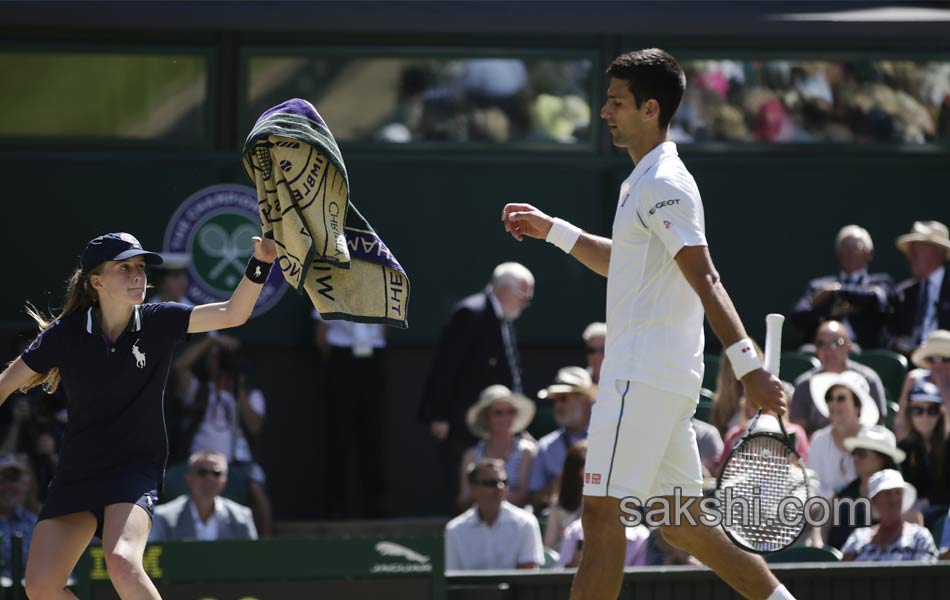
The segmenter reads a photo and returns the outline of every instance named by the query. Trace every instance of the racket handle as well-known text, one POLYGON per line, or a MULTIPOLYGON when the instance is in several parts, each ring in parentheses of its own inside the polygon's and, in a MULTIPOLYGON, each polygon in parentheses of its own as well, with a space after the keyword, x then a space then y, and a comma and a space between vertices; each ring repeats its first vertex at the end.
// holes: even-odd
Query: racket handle
POLYGON ((780 364, 782 329, 785 318, 783 315, 774 313, 767 315, 766 320, 767 327, 764 354, 765 352, 765 362, 764 366, 767 371, 775 376, 779 376, 780 364))

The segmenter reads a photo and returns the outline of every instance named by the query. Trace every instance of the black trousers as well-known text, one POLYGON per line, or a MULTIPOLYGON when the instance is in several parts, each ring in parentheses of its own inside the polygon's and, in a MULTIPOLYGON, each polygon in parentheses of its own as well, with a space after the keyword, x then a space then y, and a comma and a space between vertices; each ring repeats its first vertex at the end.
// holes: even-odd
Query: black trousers
POLYGON ((326 466, 325 485, 325 513, 328 518, 380 518, 385 516, 386 472, 384 458, 384 440, 386 417, 386 378, 385 349, 376 349, 371 357, 363 358, 354 357, 350 348, 331 347, 325 378, 326 383, 320 400, 324 407, 324 462, 326 466))

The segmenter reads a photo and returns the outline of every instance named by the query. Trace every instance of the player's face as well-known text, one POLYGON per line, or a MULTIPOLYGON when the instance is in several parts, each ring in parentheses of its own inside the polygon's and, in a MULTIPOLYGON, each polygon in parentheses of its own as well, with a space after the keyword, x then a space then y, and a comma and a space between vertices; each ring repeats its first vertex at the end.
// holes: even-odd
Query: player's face
POLYGON ((651 102, 644 102, 639 109, 636 105, 636 100, 625 80, 611 78, 607 93, 607 98, 601 110, 600 115, 606 122, 612 137, 613 144, 618 147, 629 148, 638 140, 644 137, 648 110, 651 102))
POLYGON ((103 266, 99 275, 92 275, 91 280, 99 295, 100 302, 105 301, 132 305, 141 304, 144 300, 147 281, 145 270, 145 260, 141 257, 133 257, 133 258, 121 261, 107 261, 103 266))

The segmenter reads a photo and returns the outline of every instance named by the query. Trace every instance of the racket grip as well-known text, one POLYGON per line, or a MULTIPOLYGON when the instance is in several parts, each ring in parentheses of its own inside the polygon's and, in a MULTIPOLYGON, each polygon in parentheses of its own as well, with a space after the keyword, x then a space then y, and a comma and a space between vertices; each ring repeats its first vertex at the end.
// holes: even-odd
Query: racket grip
POLYGON ((765 352, 765 369, 770 373, 779 377, 782 333, 782 329, 785 318, 783 315, 773 313, 766 316, 766 323, 767 327, 764 354, 765 352))

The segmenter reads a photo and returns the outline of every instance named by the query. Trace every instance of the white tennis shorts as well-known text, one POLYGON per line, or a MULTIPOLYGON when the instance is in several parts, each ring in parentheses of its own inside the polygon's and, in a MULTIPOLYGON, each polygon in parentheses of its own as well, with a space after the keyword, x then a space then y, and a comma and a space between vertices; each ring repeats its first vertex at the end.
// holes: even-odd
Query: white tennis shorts
POLYGON ((592 409, 584 481, 584 494, 590 496, 635 497, 642 501, 658 496, 672 496, 678 487, 682 496, 702 496, 702 472, 695 434, 691 421, 698 399, 663 391, 643 383, 617 379, 613 385, 603 380, 592 409))

